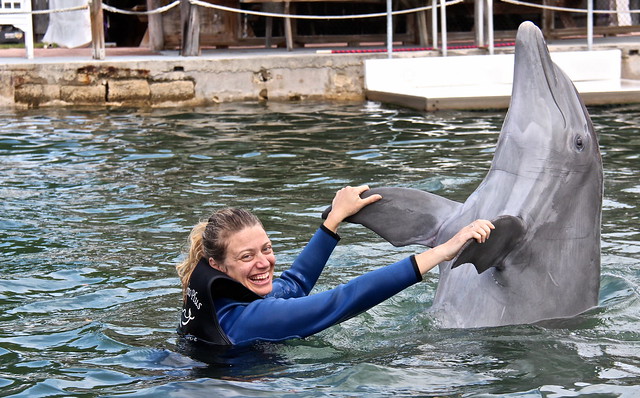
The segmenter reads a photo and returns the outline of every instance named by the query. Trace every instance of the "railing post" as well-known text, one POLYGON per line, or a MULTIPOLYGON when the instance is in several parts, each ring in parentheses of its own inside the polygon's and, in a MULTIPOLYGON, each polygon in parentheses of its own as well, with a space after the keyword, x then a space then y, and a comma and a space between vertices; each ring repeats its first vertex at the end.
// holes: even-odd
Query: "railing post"
POLYGON ((493 7, 493 0, 486 0, 487 2, 486 12, 487 22, 488 43, 489 47, 489 54, 492 55, 494 54, 494 30, 493 7))
POLYGON ((435 49, 439 48, 438 47, 438 34, 437 13, 437 7, 438 5, 437 0, 432 0, 432 7, 431 11, 432 21, 432 37, 433 43, 432 47, 435 49))
MULTIPOLYGON (((164 35, 163 28, 162 15, 157 13, 148 15, 148 23, 149 45, 150 49, 156 51, 162 50, 164 47, 164 35)), ((157 9, 160 5, 160 0, 146 0, 147 10, 153 10, 157 9)))
POLYGON ((440 0, 440 4, 441 24, 442 47, 442 55, 446 57, 447 55, 447 32, 446 11, 446 7, 445 0, 440 0))
POLYGON ((101 0, 89 0, 90 10, 91 31, 92 37, 93 59, 100 60, 105 59, 105 41, 102 4, 101 0))
POLYGON ((593 50, 592 49, 593 43, 593 0, 587 0, 587 11, 588 9, 587 16, 587 46, 589 51, 593 50))
MULTIPOLYGON (((293 31, 291 18, 285 16, 284 21, 285 38, 287 51, 292 51, 293 47, 293 31)), ((284 1, 284 15, 290 15, 291 11, 291 6, 290 1, 284 1)))
POLYGON ((198 56, 200 51, 199 44, 200 25, 198 7, 191 4, 189 0, 181 0, 180 6, 182 35, 181 56, 198 56))
POLYGON ((386 19, 387 23, 387 57, 392 59, 393 55, 393 29, 392 6, 392 0, 387 0, 386 3, 387 11, 387 15, 386 19))
POLYGON ((485 24, 485 17, 484 4, 485 0, 475 0, 474 5, 475 32, 476 37, 475 44, 479 47, 485 47, 485 34, 484 30, 485 24))

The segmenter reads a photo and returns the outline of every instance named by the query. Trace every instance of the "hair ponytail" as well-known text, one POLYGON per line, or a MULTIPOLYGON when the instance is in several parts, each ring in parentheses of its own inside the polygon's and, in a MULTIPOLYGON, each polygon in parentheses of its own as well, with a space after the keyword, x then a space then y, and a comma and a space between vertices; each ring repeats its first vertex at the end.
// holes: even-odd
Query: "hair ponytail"
POLYGON ((186 257, 180 264, 176 265, 176 269, 181 282, 183 295, 183 301, 186 297, 186 292, 189 282, 192 273, 200 259, 204 257, 203 242, 203 234, 207 225, 207 221, 202 221, 195 225, 188 238, 188 250, 186 254, 186 257))

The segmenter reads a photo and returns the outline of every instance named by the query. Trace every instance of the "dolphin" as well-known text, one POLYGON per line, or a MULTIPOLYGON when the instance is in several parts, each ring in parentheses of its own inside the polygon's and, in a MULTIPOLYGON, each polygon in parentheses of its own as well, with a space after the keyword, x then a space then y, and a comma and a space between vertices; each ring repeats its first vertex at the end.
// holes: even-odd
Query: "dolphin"
POLYGON ((439 282, 431 310, 438 323, 444 328, 472 328, 534 323, 545 320, 573 317, 597 305, 600 283, 600 237, 603 190, 603 167, 597 137, 585 106, 570 79, 552 61, 541 31, 532 22, 524 22, 519 27, 516 38, 514 76, 510 105, 503 124, 489 171, 477 189, 462 204, 418 189, 386 187, 372 189, 363 195, 382 194, 381 200, 364 208, 346 221, 362 224, 396 246, 415 244, 433 247, 450 239, 458 230, 479 218, 492 220, 496 228, 484 244, 468 241, 454 260, 439 264, 439 282))

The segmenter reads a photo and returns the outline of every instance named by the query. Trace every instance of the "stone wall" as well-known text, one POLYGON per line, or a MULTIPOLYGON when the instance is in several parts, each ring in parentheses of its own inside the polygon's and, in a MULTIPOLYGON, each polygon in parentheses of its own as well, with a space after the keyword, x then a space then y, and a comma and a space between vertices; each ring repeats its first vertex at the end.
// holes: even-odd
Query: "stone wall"
POLYGON ((300 57, 287 55, 256 58, 156 57, 136 57, 136 61, 126 61, 115 58, 103 61, 46 62, 0 65, 0 106, 32 107, 86 105, 131 106, 146 106, 157 107, 213 104, 223 102, 255 100, 259 101, 272 100, 282 101, 312 99, 341 100, 364 100, 363 57, 314 55, 300 57))

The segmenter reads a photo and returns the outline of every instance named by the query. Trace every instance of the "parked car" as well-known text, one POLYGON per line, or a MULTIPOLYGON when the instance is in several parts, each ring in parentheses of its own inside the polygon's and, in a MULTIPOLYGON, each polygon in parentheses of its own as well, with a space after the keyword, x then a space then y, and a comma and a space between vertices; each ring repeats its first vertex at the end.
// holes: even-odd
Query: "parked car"
POLYGON ((24 35, 23 31, 11 25, 2 25, 0 28, 0 43, 20 43, 24 41, 24 35))

